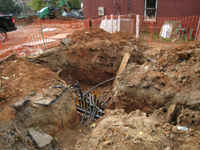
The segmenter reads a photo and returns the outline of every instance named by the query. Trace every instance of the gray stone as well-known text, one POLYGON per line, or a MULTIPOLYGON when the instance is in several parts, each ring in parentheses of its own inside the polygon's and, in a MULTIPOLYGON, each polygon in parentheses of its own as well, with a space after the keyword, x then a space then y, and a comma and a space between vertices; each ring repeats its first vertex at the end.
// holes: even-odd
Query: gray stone
POLYGON ((15 107, 13 108, 20 108, 28 104, 31 100, 27 99, 25 100, 24 100, 17 102, 11 106, 15 107))
POLYGON ((50 143, 53 138, 53 137, 45 133, 40 131, 36 131, 35 128, 31 127, 29 128, 28 129, 29 133, 34 140, 36 142, 38 147, 41 148, 42 148, 50 143))
POLYGON ((70 46, 71 44, 71 39, 67 38, 66 39, 62 39, 60 42, 65 45, 70 46))
POLYGON ((54 99, 46 99, 42 100, 34 102, 35 104, 44 105, 42 106, 47 106, 54 102, 56 100, 54 99))

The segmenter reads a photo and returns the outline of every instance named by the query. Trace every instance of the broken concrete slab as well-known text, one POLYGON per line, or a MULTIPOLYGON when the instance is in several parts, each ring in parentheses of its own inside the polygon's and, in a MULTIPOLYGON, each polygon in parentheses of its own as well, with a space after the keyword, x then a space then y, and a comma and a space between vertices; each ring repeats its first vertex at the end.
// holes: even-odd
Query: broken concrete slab
POLYGON ((52 142, 50 141, 54 138, 53 137, 45 133, 40 131, 36 131, 35 128, 31 127, 29 128, 28 129, 29 133, 34 140, 37 144, 38 147, 41 148, 42 148, 50 143, 52 142))
MULTIPOLYGON (((65 93, 68 89, 68 87, 67 87, 61 92, 63 93, 60 93, 59 97, 53 99, 51 98, 41 99, 34 102, 36 104, 38 104, 44 106, 48 106, 54 103, 58 100, 58 98, 62 96, 64 92, 65 93)), ((57 87, 59 88, 63 87, 63 85, 61 86, 56 86, 53 88, 57 87)))
POLYGON ((68 46, 71 45, 71 39, 69 38, 64 38, 66 39, 62 39, 60 42, 63 44, 68 46))
POLYGON ((57 100, 55 99, 44 99, 46 100, 42 100, 34 102, 36 104, 42 105, 45 106, 51 105, 50 104, 55 102, 57 100))
POLYGON ((17 102, 11 106, 15 107, 13 108, 20 108, 28 104, 31 100, 27 99, 25 100, 24 100, 17 102))

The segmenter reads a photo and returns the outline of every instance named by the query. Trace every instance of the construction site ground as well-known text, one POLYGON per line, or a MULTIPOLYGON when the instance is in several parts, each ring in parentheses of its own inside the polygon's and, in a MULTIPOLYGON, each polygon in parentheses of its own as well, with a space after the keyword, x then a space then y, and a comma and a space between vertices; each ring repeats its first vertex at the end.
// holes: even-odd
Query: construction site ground
MULTIPOLYGON (((0 61, 0 149, 5 150, 30 150, 34 149, 51 150, 67 150, 71 149, 82 150, 97 150, 101 149, 110 150, 134 150, 189 150, 200 150, 200 91, 200 41, 179 45, 165 45, 153 44, 135 39, 133 35, 128 35, 122 32, 118 32, 111 34, 99 28, 90 28, 92 27, 76 31, 67 37, 68 44, 62 42, 58 45, 49 49, 41 53, 24 57, 19 57, 15 52, 0 61), (93 120, 83 125, 81 123, 82 116, 77 113, 76 106, 78 103, 78 99, 75 93, 75 84, 78 82, 81 88, 84 93, 96 85, 106 80, 116 77, 119 68, 124 56, 127 52, 130 56, 122 73, 118 75, 116 79, 99 86, 90 93, 96 94, 101 102, 108 100, 106 104, 105 114, 102 118, 93 120)), ((24 25, 28 25, 27 21, 21 24, 16 21, 19 26, 24 25)))

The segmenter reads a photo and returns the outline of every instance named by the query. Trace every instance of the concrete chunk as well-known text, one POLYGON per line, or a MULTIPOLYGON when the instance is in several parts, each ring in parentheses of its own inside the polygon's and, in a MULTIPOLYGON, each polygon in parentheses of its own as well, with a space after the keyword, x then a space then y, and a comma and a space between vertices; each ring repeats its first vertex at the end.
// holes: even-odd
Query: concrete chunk
POLYGON ((38 147, 41 148, 42 148, 50 143, 53 138, 53 137, 40 131, 36 131, 35 128, 31 127, 32 128, 28 128, 29 133, 34 140, 37 144, 38 147))
POLYGON ((65 38, 67 39, 62 39, 60 42, 65 45, 70 46, 71 44, 71 39, 69 38, 65 38))

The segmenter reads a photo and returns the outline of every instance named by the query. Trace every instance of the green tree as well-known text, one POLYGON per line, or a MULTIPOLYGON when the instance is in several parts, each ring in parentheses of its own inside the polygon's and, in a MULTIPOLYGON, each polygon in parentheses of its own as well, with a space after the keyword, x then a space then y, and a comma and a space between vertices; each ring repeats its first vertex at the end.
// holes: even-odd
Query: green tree
POLYGON ((74 9, 80 9, 81 7, 81 2, 83 1, 77 0, 69 0, 69 5, 74 9))
MULTIPOLYGON (((39 10, 45 7, 45 0, 31 0, 31 2, 29 4, 33 10, 39 10)), ((80 5, 82 1, 83 0, 66 0, 71 8, 74 9, 80 9, 80 5)), ((60 0, 56 0, 57 7, 58 7, 59 1, 60 0)))
POLYGON ((24 8, 23 6, 24 11, 30 11, 31 9, 29 5, 24 5, 24 8))
POLYGON ((36 11, 37 10, 39 10, 45 7, 45 5, 44 0, 31 0, 30 4, 29 2, 29 7, 30 5, 32 9, 36 11))
POLYGON ((13 13, 21 11, 19 10, 21 9, 17 6, 16 6, 14 1, 12 0, 0 0, 0 12, 2 12, 4 14, 13 13))

